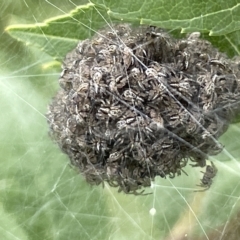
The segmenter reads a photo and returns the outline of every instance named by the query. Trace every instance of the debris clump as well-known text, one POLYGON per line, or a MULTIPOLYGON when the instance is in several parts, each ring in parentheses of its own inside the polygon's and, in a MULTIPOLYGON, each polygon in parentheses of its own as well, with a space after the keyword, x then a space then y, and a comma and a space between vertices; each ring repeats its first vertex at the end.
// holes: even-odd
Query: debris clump
POLYGON ((229 59, 212 46, 208 41, 200 39, 200 33, 193 33, 184 39, 175 39, 162 30, 154 27, 142 27, 134 28, 126 24, 120 24, 111 29, 100 30, 92 39, 81 41, 75 49, 67 55, 63 63, 63 70, 59 79, 61 88, 50 105, 47 116, 50 127, 50 136, 69 157, 72 164, 77 167, 89 183, 97 185, 105 181, 125 192, 137 194, 139 189, 149 186, 156 176, 173 178, 181 173, 189 160, 196 166, 205 167, 208 155, 217 155, 224 148, 217 140, 226 130, 240 108, 240 100, 239 64, 235 61, 229 59))

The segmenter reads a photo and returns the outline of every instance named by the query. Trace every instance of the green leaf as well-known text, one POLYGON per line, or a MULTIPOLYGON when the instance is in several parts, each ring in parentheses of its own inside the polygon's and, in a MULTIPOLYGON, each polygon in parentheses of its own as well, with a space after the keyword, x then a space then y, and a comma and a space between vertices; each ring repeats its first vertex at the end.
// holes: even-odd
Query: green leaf
POLYGON ((140 0, 132 2, 127 0, 119 1, 111 1, 93 0, 94 3, 78 6, 68 14, 49 19, 42 23, 27 25, 13 25, 6 28, 6 31, 12 36, 24 42, 28 45, 32 45, 47 53, 55 59, 61 61, 68 52, 75 47, 78 41, 88 38, 94 34, 97 30, 110 23, 116 20, 135 23, 155 25, 167 29, 181 29, 182 32, 188 32, 197 31, 206 32, 212 36, 219 35, 219 37, 214 37, 210 38, 205 35, 215 45, 230 56, 239 55, 240 23, 240 4, 236 4, 234 0, 228 1, 197 1, 187 1, 183 0, 176 3, 172 1, 162 0, 152 1, 144 1, 140 0))
POLYGON ((6 28, 6 31, 12 36, 19 40, 24 42, 28 45, 32 45, 38 48, 47 53, 55 59, 58 60, 62 60, 66 54, 76 46, 79 40, 88 38, 94 34, 94 29, 98 29, 104 26, 106 23, 103 18, 106 14, 103 10, 95 8, 93 4, 89 4, 80 6, 75 9, 68 14, 48 19, 44 23, 20 25, 12 25, 6 28))
POLYGON ((200 31, 203 32, 210 32, 210 35, 223 35, 240 29, 240 3, 238 3, 234 0, 224 1, 226 0, 220 0, 216 1, 210 0, 201 1, 197 0, 188 1, 186 0, 174 1, 164 0, 144 1, 140 0, 132 1, 125 0, 121 1, 101 0, 92 0, 92 2, 99 6, 107 8, 110 16, 115 18, 122 19, 125 21, 138 21, 142 24, 156 25, 157 26, 168 29, 173 29, 180 28, 184 32, 200 31))

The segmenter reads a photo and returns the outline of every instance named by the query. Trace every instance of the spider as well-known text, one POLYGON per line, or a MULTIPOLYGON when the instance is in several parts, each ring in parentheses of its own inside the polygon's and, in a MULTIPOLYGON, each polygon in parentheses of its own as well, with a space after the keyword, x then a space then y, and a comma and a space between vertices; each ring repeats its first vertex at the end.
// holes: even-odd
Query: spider
POLYGON ((130 178, 131 179, 125 178, 120 181, 119 186, 118 192, 122 192, 122 190, 125 194, 142 195, 148 195, 153 193, 143 193, 146 191, 143 189, 144 190, 140 190, 141 189, 141 186, 134 180, 130 178), (139 189, 140 191, 138 191, 139 189))
POLYGON ((207 165, 206 170, 206 172, 202 172, 202 171, 200 172, 204 173, 203 178, 201 180, 201 184, 196 186, 204 187, 204 189, 200 190, 196 190, 200 192, 208 190, 212 184, 213 181, 212 180, 216 175, 218 170, 215 165, 214 165, 212 161, 211 160, 211 165, 207 165))

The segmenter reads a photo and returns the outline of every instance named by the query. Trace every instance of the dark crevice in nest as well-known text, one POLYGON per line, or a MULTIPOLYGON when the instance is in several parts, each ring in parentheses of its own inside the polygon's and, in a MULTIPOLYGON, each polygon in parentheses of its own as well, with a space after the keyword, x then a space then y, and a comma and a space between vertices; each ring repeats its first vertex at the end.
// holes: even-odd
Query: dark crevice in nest
MULTIPOLYGON (((139 189, 149 186, 156 176, 164 177, 168 176, 172 178, 181 174, 182 168, 186 166, 188 160, 192 161, 194 166, 205 167, 207 155, 215 155, 222 151, 223 146, 217 140, 227 129, 229 125, 239 111, 239 64, 218 51, 207 41, 200 39, 198 33, 191 33, 187 39, 176 40, 160 29, 152 27, 141 27, 132 29, 130 25, 115 25, 115 32, 108 29, 102 30, 91 39, 80 42, 76 48, 66 56, 59 82, 62 89, 58 92, 50 105, 47 115, 50 128, 50 135, 70 158, 72 165, 77 166, 90 184, 99 184, 106 181, 112 186, 117 187, 127 193, 137 194, 139 189)), ((213 163, 207 170, 200 186, 209 187, 215 174, 209 174, 214 168, 213 163)))

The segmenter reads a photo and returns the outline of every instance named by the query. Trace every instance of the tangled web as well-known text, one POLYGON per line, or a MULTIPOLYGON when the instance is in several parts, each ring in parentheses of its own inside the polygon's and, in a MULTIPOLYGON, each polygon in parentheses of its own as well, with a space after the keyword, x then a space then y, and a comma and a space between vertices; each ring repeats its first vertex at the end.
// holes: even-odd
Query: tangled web
MULTIPOLYGON (((98 185, 105 181, 111 186, 118 188, 126 193, 140 194, 145 190, 138 192, 142 187, 149 187, 156 176, 173 178, 181 173, 189 160, 193 162, 192 166, 205 167, 208 155, 216 155, 224 148, 217 140, 227 129, 240 107, 239 102, 240 98, 239 65, 236 61, 231 60, 211 46, 209 42, 199 38, 200 33, 192 33, 186 39, 176 40, 162 30, 154 27, 141 27, 135 28, 126 24, 114 25, 115 30, 106 28, 100 31, 91 39, 81 41, 73 51, 67 54, 63 64, 63 69, 59 82, 61 89, 54 98, 47 114, 51 137, 70 158, 72 165, 77 167, 89 183, 98 185)), ((217 171, 212 163, 202 180, 201 186, 209 188, 217 171)))

